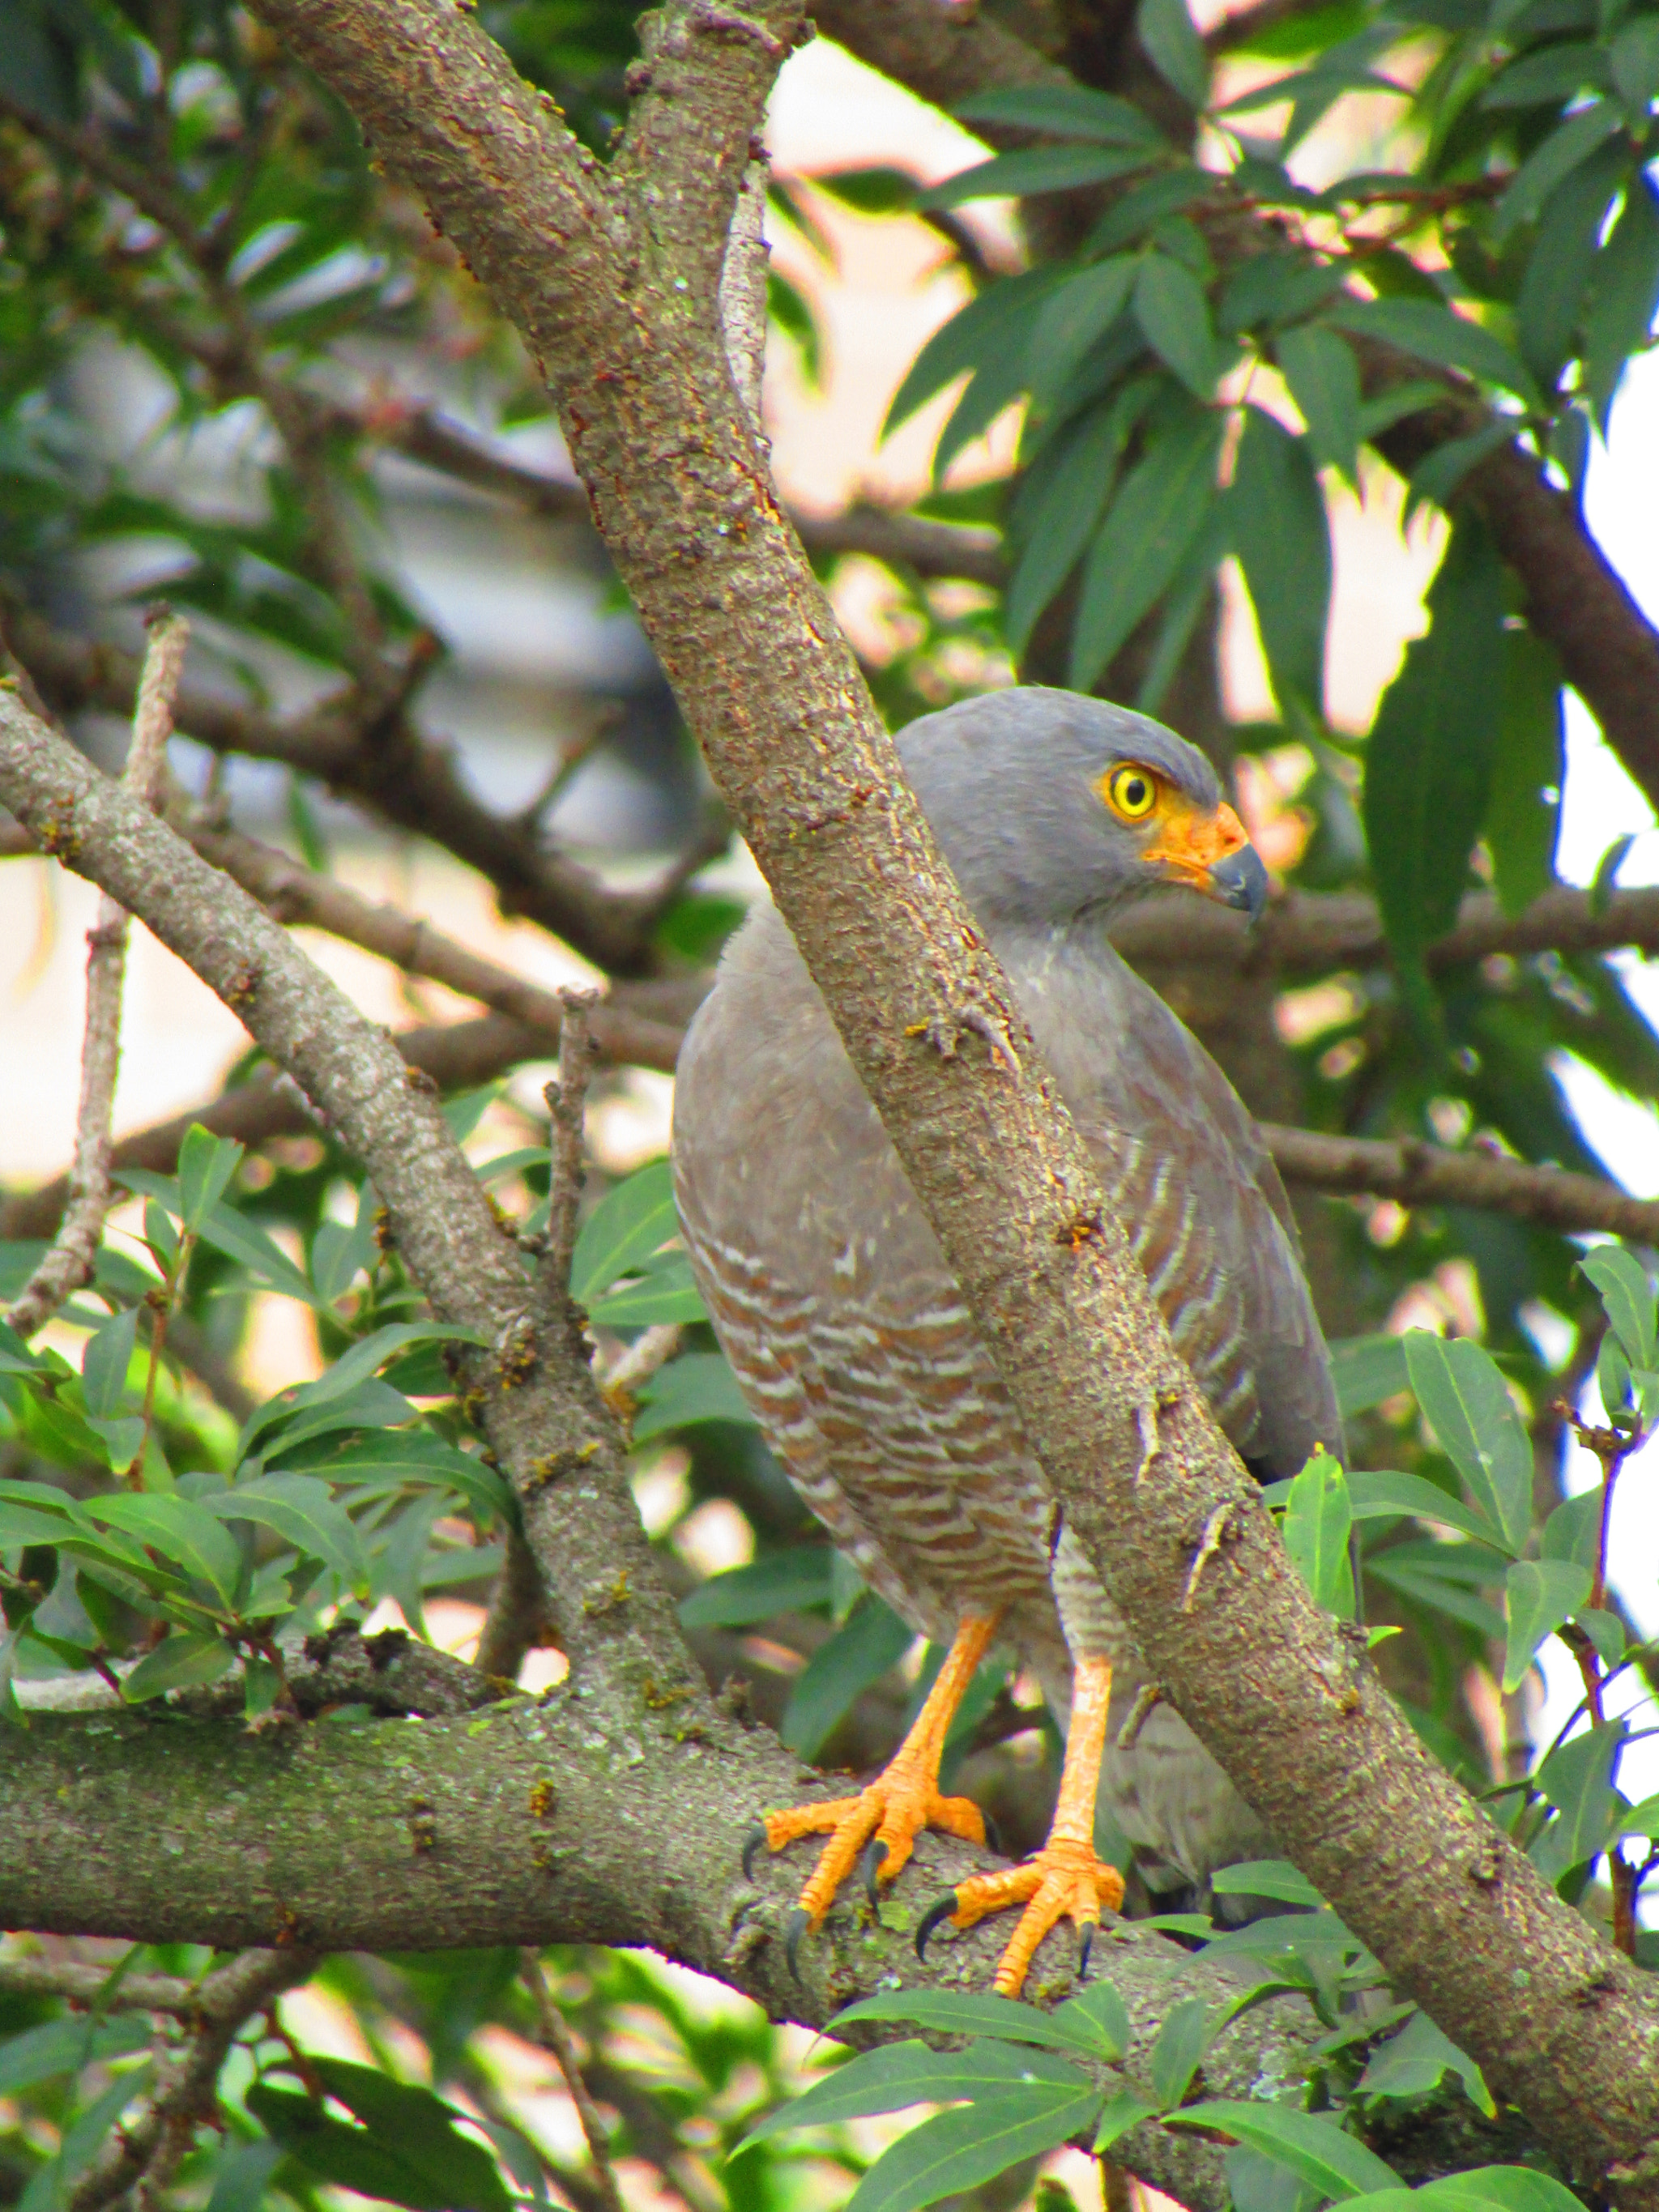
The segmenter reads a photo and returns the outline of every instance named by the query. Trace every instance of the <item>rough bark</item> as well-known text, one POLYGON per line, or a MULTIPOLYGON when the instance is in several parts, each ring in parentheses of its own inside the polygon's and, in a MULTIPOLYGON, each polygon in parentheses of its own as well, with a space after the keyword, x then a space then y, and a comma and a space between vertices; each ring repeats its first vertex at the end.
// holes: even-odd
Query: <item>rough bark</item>
MULTIPOLYGON (((1635 2207, 1659 2203, 1659 1992, 1603 1945, 1423 1751, 1364 1656, 1311 1602, 1170 1340, 1062 1106, 900 778, 895 753, 775 498, 727 374, 714 312, 725 228, 767 84, 800 21, 793 10, 670 9, 647 22, 646 88, 622 149, 602 173, 465 15, 422 0, 262 0, 260 12, 357 112, 386 166, 422 193, 545 369, 599 524, 720 786, 767 873, 1006 1377, 1057 1495, 1167 1691, 1347 1922, 1525 2112, 1566 2169, 1635 2207)), ((659 1842, 616 1809, 634 1774, 697 1717, 695 1687, 665 1705, 653 1663, 679 1650, 643 1569, 599 1621, 580 1617, 585 1571, 611 1542, 626 1562, 643 1553, 636 1526, 622 1528, 605 1441, 538 1365, 511 1387, 526 1301, 513 1255, 384 1041, 337 1008, 326 1039, 295 1028, 303 998, 262 916, 131 811, 0 693, 0 793, 34 833, 121 896, 214 982, 328 1109, 380 1181, 407 1256, 441 1311, 484 1322, 498 1350, 486 1388, 495 1447, 568 1559, 532 1527, 539 1558, 563 1575, 577 1685, 568 1703, 606 1755, 614 1795, 586 1811, 564 1880, 579 1898, 601 1817, 630 1835, 635 1883, 659 1842), (562 1444, 544 1492, 532 1455, 538 1426, 562 1444), (194 911, 206 876, 220 906, 194 911)), ((311 1802, 341 1806, 329 1843, 349 1835, 376 1866, 412 1844, 402 1796, 370 1833, 347 1820, 346 1797, 307 1771, 311 1802)), ((414 1785, 434 1802, 455 1731, 477 1723, 396 1727, 392 1789, 410 1784, 412 1735, 435 1760, 414 1785)), ((176 1753, 205 1847, 226 1814, 228 1754, 213 1760, 211 1802, 176 1753)), ((366 1730, 346 1739, 362 1805, 375 1780, 366 1730)), ((461 1940, 443 1899, 419 1940, 461 1940)), ((530 1723, 514 1715, 467 1740, 488 1745, 530 1723)), ((40 1794, 40 1818, 74 1777, 60 1769, 40 1794)), ((464 1804, 474 1826, 487 1795, 472 1775, 464 1804)), ((228 1895, 252 1873, 241 1859, 221 1870, 228 1895)), ((742 1776, 726 1771, 720 1792, 726 1820, 742 1776)), ((671 1911, 708 1910, 676 1881, 671 1911)), ((72 1885, 59 1832, 48 1861, 72 1885)))

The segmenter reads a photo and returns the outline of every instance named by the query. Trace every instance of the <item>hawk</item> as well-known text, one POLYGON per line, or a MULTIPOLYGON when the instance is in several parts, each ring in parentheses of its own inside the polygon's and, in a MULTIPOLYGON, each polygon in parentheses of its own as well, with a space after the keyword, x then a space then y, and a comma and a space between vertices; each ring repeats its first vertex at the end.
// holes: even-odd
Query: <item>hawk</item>
MULTIPOLYGON (((1017 1995, 1042 1936, 1069 1916, 1087 1943, 1100 1912, 1121 1905, 1123 1881, 1093 1847, 1097 1792, 1134 1846, 1170 1877, 1202 1886, 1218 1866, 1260 1854, 1267 1844, 1255 1817, 1171 1707, 1157 1704, 1126 1747, 1115 1741, 1146 1683, 1143 1664, 1091 1565, 1065 1531, 1051 1550, 1051 1499, 1007 1392, 784 922, 763 903, 731 941, 678 1061, 672 1145, 676 1194, 690 1261, 722 1348, 773 1451, 832 1539, 903 1621, 949 1651, 907 1737, 885 1771, 857 1795, 767 1814, 760 1835, 774 1851, 809 1832, 830 1838, 790 1922, 791 1945, 817 1923, 861 1856, 870 1888, 899 1873, 923 1826, 983 1842, 978 1808, 939 1791, 939 1762, 954 1711, 989 1649, 1011 1646, 1035 1672, 1068 1735, 1059 1799, 1047 1843, 1025 1863, 966 1881, 924 1919, 919 1942, 946 1915, 959 1927, 1014 1904, 1025 1908, 995 1976, 999 1990, 1017 1995)), ((1021 687, 973 699, 911 723, 897 741, 904 770, 971 911, 1003 966, 1182 1354, 1234 1447, 1263 1480, 1293 1473, 1340 1431, 1328 1359, 1279 1175, 1245 1108, 1202 1046, 1114 950, 1107 932, 1127 903, 1158 886, 1176 884, 1255 916, 1265 897, 1266 873, 1204 754, 1149 718, 1062 690, 1021 687)))

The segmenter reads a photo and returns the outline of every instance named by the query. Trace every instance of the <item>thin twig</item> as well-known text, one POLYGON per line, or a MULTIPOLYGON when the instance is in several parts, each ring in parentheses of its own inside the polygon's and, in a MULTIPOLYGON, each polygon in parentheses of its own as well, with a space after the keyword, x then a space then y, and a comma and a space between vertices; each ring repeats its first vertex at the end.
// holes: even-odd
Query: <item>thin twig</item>
POLYGON ((651 1325, 610 1364, 601 1368, 596 1357, 595 1364, 602 1395, 619 1419, 630 1419, 641 1387, 678 1353, 685 1334, 680 1323, 665 1322, 651 1325))
POLYGON ((543 1273, 551 1296, 557 1300, 566 1296, 576 1237, 577 1217, 584 1178, 585 1102, 595 1059, 589 1018, 594 998, 593 993, 561 992, 563 1020, 561 1031, 557 1079, 545 1085, 544 1094, 549 1111, 551 1158, 548 1221, 543 1245, 543 1273))
POLYGON ((527 1948, 521 1952, 521 1974, 536 2010, 538 2042, 555 2058, 565 2081, 580 2120, 593 2165, 595 2183, 608 2212, 623 2212, 623 2203, 611 2162, 608 2136, 600 2115, 582 2075, 575 2047, 568 2028, 549 1990, 537 1953, 527 1948))
MULTIPOLYGON (((100 896, 95 924, 88 934, 86 1007, 81 1086, 69 1201, 59 1228, 8 1317, 21 1336, 33 1335, 92 1276, 111 1195, 112 1116, 118 1069, 121 1011, 128 933, 127 913, 106 894, 100 896)), ((137 695, 123 784, 135 796, 149 804, 173 722, 173 708, 188 640, 188 626, 183 617, 163 612, 152 627, 137 695)))
POLYGON ((76 1960, 0 1957, 0 1990, 9 1995, 33 1998, 54 1996, 64 1999, 77 2008, 92 2008, 100 2013, 140 2010, 186 2018, 195 2015, 199 2000, 196 1985, 178 1977, 130 1973, 115 1981, 112 1966, 76 1960))
POLYGON ((307 1978, 316 1962, 314 1954, 297 1951, 250 1950, 207 1976, 196 1991, 196 2030, 185 2045, 158 2067, 155 2087, 134 2120, 112 2131, 100 2153, 70 2193, 66 2212, 94 2212, 137 2189, 141 2203, 153 2203, 191 2146, 197 2126, 216 2114, 217 2076, 230 2046, 243 2023, 285 1990, 307 1978))

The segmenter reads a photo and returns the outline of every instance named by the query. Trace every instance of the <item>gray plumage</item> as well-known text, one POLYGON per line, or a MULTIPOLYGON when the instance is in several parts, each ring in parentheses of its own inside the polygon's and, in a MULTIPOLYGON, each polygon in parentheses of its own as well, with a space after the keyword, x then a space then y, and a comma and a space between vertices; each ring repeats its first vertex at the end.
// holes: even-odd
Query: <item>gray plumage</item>
MULTIPOLYGON (((1112 1747, 1144 1675, 1097 1578, 1067 1537, 1049 1561, 1048 1497, 1012 1404, 785 925, 762 905, 731 943, 678 1063, 673 1142, 677 1197, 692 1263, 723 1346, 770 1445, 812 1510, 872 1586, 918 1633, 946 1641, 964 1612, 1006 1608, 1002 1637, 1030 1662, 1063 1717, 1073 1657, 1103 1654, 1114 1659, 1114 1716, 1101 1785, 1106 1802, 1159 1879, 1204 1883, 1216 1866, 1267 1849, 1255 1820, 1171 1709, 1156 1707, 1127 1753, 1112 1747)), ((1197 749, 1146 718, 1064 692, 1030 689, 989 695, 913 723, 898 741, 904 768, 966 898, 1010 980, 1182 1352, 1232 1443, 1264 1478, 1296 1472, 1317 1443, 1340 1444, 1328 1366, 1279 1177, 1243 1106, 1204 1049, 1109 945, 1106 922, 1162 874, 1141 858, 1149 830, 1117 819, 1094 787, 1117 762, 1140 763, 1207 815, 1221 799, 1213 769, 1197 749)))

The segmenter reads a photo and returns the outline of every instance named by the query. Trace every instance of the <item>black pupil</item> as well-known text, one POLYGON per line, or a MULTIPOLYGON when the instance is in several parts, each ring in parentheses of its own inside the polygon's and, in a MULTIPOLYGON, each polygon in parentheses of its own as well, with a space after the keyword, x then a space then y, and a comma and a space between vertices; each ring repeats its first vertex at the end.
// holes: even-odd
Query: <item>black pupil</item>
POLYGON ((1147 788, 1144 780, 1139 777, 1134 777, 1128 780, 1123 787, 1123 803, 1131 810, 1138 810, 1145 804, 1147 797, 1147 788))

